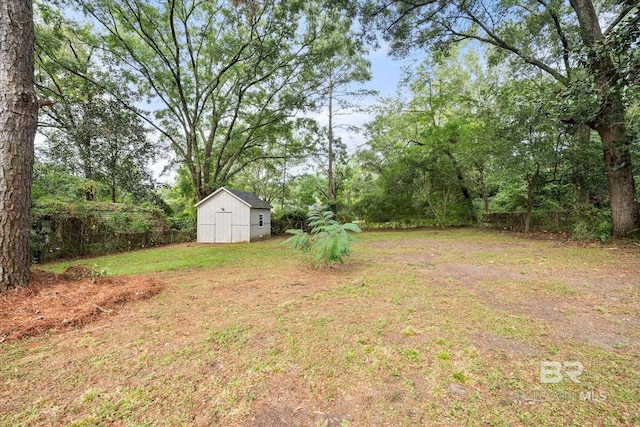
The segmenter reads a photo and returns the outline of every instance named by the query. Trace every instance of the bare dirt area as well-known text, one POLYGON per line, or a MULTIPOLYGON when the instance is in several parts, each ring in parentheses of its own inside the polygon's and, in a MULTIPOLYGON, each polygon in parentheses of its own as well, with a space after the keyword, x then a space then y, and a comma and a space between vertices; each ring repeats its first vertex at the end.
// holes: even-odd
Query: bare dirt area
MULTIPOLYGON (((112 306, 94 299, 75 299, 79 308, 93 310, 92 322, 72 327, 55 326, 57 331, 2 343, 0 347, 0 426, 188 425, 193 426, 354 426, 585 425, 640 426, 640 251, 630 247, 577 246, 552 240, 528 239, 466 230, 363 233, 349 263, 329 268, 311 266, 301 256, 287 252, 278 240, 250 245, 176 246, 170 256, 200 256, 210 250, 212 260, 228 255, 227 261, 208 268, 205 261, 194 266, 134 277, 114 276, 111 281, 166 283, 164 289, 148 301, 112 306), (545 361, 561 364, 561 376, 545 383, 541 378, 541 363, 545 361), (583 367, 577 383, 566 377, 577 364, 583 367)), ((161 248, 145 255, 146 262, 168 258, 161 248)), ((75 289, 81 283, 95 291, 91 277, 68 283, 75 289)))
POLYGON ((141 277, 100 277, 89 269, 81 266, 74 266, 66 269, 64 273, 58 274, 37 270, 32 272, 32 280, 29 286, 12 289, 0 295, 0 343, 37 335, 46 331, 67 329, 80 326, 111 315, 126 302, 148 298, 158 293, 163 287, 159 281, 141 277))
MULTIPOLYGON (((464 242, 463 246, 444 242, 430 243, 428 253, 399 254, 387 261, 396 264, 402 264, 435 282, 443 282, 472 292, 487 305, 512 314, 531 317, 552 323, 556 334, 599 346, 608 350, 630 345, 640 349, 640 270, 638 259, 639 249, 631 245, 607 246, 596 243, 565 241, 554 235, 543 235, 541 239, 533 239, 529 236, 517 243, 511 242, 507 245, 464 242), (553 253, 579 250, 585 256, 576 263, 562 263, 553 253), (551 241, 539 247, 536 241, 551 241), (527 250, 515 250, 518 245, 527 250)), ((417 243, 404 242, 402 246, 407 250, 417 243)))

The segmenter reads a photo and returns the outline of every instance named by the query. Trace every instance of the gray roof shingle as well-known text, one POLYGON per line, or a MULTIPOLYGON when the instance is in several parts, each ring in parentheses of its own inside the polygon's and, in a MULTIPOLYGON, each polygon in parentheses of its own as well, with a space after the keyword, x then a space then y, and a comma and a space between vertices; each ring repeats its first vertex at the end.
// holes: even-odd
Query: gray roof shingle
POLYGON ((238 198, 246 203, 252 208, 257 208, 270 209, 271 205, 263 200, 257 197, 255 194, 239 190, 230 189, 226 187, 223 187, 228 191, 238 198))

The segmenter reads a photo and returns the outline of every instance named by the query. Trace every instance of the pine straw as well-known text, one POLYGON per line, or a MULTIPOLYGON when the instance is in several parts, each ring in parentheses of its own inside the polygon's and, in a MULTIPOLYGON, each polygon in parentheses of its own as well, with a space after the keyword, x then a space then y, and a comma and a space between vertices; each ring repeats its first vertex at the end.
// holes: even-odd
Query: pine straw
POLYGON ((38 270, 33 271, 30 286, 12 289, 0 295, 0 342, 5 342, 39 334, 49 330, 70 328, 89 323, 110 315, 119 307, 128 302, 150 298, 162 290, 164 284, 153 278, 123 276, 115 277, 95 277, 90 270, 80 266, 71 266, 60 275, 38 270))

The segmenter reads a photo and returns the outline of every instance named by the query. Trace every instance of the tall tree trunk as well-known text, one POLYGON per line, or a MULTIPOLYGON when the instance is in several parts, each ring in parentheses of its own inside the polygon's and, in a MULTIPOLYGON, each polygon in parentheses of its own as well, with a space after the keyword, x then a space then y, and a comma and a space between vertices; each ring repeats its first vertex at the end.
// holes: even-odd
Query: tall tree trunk
POLYGON ((636 196, 636 190, 631 161, 629 145, 623 143, 627 138, 624 122, 612 125, 607 123, 595 126, 602 140, 606 174, 609 186, 612 228, 612 234, 614 238, 626 237, 633 232, 638 232, 640 225, 640 213, 636 196))
POLYGON ((477 169, 479 173, 481 192, 483 202, 484 210, 484 214, 487 215, 490 213, 488 192, 486 184, 484 177, 484 165, 476 164, 477 169))
POLYGON ((91 161, 92 162, 90 154, 91 138, 90 136, 84 136, 79 144, 80 148, 81 158, 83 165, 83 170, 85 181, 85 201, 95 201, 95 195, 94 174, 91 161))
POLYGON ((286 191, 287 167, 287 157, 288 139, 285 139, 284 151, 283 162, 283 172, 282 176, 281 197, 281 208, 283 211, 285 207, 286 191))
POLYGON ((31 190, 34 150, 33 146, 37 124, 38 103, 34 89, 34 36, 32 0, 11 0, 0 2, 0 291, 19 285, 28 285, 30 278, 29 239, 31 227, 31 190))
MULTIPOLYGON (((81 138, 77 143, 79 149, 83 172, 85 180, 85 199, 92 202, 95 198, 95 190, 93 182, 95 177, 93 169, 91 151, 91 135, 86 134, 81 136, 81 138)), ((82 126, 86 128, 89 126, 82 126)))
POLYGON ((606 174, 609 184, 611 211, 612 233, 614 238, 624 237, 640 228, 640 209, 636 197, 636 191, 632 168, 630 150, 630 138, 626 126, 625 107, 618 89, 613 87, 620 79, 617 69, 608 53, 596 44, 603 39, 603 35, 595 8, 592 0, 569 0, 576 14, 580 25, 580 34, 585 46, 589 49, 588 54, 589 61, 588 68, 599 88, 602 100, 601 109, 599 113, 591 127, 598 132, 602 140, 606 174))
POLYGON ((465 201, 471 201, 472 198, 466 183, 462 170, 459 165, 452 153, 447 147, 444 150, 445 155, 449 158, 455 170, 457 179, 460 187, 461 193, 465 201))
POLYGON ((335 212, 336 208, 335 203, 336 193, 336 189, 333 171, 333 138, 334 140, 333 131, 333 82, 330 77, 328 96, 328 106, 329 110, 328 114, 329 118, 328 131, 328 201, 330 209, 335 212))
MULTIPOLYGON (((590 189, 587 183, 587 179, 586 175, 589 171, 588 164, 584 161, 579 162, 573 161, 572 166, 573 183, 576 193, 576 200, 579 205, 588 205, 590 202, 590 189)), ((587 125, 583 125, 576 131, 572 139, 571 149, 574 153, 578 153, 583 146, 587 146, 590 142, 592 129, 587 125)))
POLYGON ((117 197, 117 184, 115 174, 114 172, 112 175, 110 186, 110 194, 112 203, 116 203, 117 197))
POLYGON ((632 143, 632 139, 627 129, 625 107, 619 91, 609 85, 619 76, 609 58, 605 57, 593 62, 597 72, 595 78, 603 97, 602 108, 592 127, 600 136, 602 142, 605 167, 609 188, 611 211, 612 237, 617 238, 628 236, 633 232, 637 233, 640 228, 640 210, 638 205, 630 151, 632 143))
POLYGON ((632 138, 628 131, 626 124, 626 110, 620 92, 610 84, 620 77, 609 57, 597 59, 593 64, 596 70, 595 80, 599 87, 603 98, 602 107, 598 116, 591 126, 600 135, 603 150, 605 171, 608 180, 611 210, 612 236, 618 238, 628 236, 633 232, 637 233, 640 226, 640 211, 637 200, 631 155, 632 138))

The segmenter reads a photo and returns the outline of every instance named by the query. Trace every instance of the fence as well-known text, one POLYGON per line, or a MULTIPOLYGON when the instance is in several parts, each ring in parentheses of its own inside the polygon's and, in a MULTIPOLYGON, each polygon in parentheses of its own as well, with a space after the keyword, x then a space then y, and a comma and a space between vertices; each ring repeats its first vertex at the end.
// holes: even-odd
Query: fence
POLYGON ((32 234, 31 252, 34 261, 41 262, 61 259, 128 251, 176 243, 191 241, 195 239, 195 230, 159 230, 142 232, 114 233, 106 230, 94 229, 80 225, 72 234, 68 230, 63 233, 58 232, 54 233, 41 232, 32 234))
MULTIPOLYGON (((573 221, 569 213, 561 211, 551 211, 547 212, 532 212, 529 227, 531 231, 571 232, 573 221)), ((479 216, 478 220, 481 225, 499 229, 521 232, 525 231, 526 220, 527 214, 523 212, 521 213, 490 213, 479 216)))

